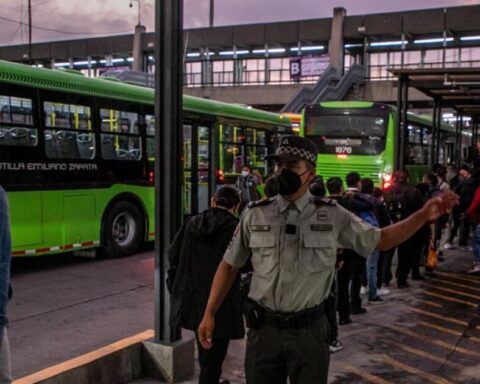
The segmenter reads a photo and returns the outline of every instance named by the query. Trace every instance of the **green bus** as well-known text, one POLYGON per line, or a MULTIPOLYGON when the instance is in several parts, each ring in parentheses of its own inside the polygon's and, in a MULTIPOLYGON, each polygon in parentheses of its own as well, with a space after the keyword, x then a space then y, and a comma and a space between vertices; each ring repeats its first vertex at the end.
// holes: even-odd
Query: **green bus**
MULTIPOLYGON (((105 78, 87 78, 75 71, 34 68, 24 65, 0 61, 0 184, 7 192, 10 204, 13 248, 13 256, 38 255, 90 249, 102 247, 111 258, 134 253, 143 243, 154 238, 154 95, 154 90, 105 78)), ((210 100, 183 96, 183 125, 171 129, 182 129, 184 138, 184 169, 183 202, 185 215, 194 214, 208 207, 210 198, 220 184, 233 182, 244 164, 257 168, 266 175, 270 170, 264 156, 273 151, 279 136, 291 132, 290 120, 277 114, 210 100)))
MULTIPOLYGON (((356 171, 363 177, 371 178, 377 186, 386 188, 390 186, 392 173, 396 170, 404 168, 408 170, 412 183, 420 180, 430 166, 432 146, 432 120, 408 112, 405 164, 397 164, 397 117, 396 108, 390 105, 365 101, 333 101, 307 106, 303 112, 300 134, 311 139, 317 144, 319 151, 317 163, 317 173, 321 174, 325 180, 335 175, 344 179, 349 172, 356 171)), ((440 131, 439 163, 449 163, 454 156, 455 128, 442 124, 440 131)), ((467 153, 471 144, 471 136, 464 131, 461 142, 463 158, 467 158, 467 153)))

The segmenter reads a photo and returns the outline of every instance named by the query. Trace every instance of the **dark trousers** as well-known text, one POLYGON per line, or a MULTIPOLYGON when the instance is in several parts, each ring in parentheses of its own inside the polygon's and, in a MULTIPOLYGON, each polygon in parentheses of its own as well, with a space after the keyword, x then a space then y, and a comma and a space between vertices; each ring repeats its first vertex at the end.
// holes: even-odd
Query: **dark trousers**
POLYGON ((280 329, 269 326, 265 326, 258 330, 249 330, 247 334, 247 343, 245 361, 246 384, 285 384, 288 376, 291 384, 327 384, 330 356, 329 347, 329 324, 326 316, 322 315, 319 319, 305 327, 298 329, 280 329))
POLYGON ((336 296, 335 292, 336 290, 335 283, 335 279, 332 284, 331 292, 329 296, 326 300, 325 312, 330 326, 330 332, 329 343, 331 343, 336 340, 337 340, 338 336, 338 329, 336 309, 336 296))
POLYGON ((452 215, 452 226, 450 234, 447 242, 451 244, 452 244, 454 239, 457 235, 461 223, 460 214, 457 210, 454 209, 452 215))
POLYGON ((344 263, 341 269, 338 270, 337 275, 337 283, 338 287, 337 294, 337 307, 339 314, 340 320, 347 320, 350 316, 350 304, 349 285, 351 280, 352 268, 352 260, 349 256, 344 258, 344 263))
POLYGON ((382 286, 383 282, 383 275, 384 275, 383 271, 386 257, 386 253, 389 251, 380 251, 379 256, 377 268, 377 287, 379 290, 382 286))
POLYGON ((470 234, 471 228, 471 223, 469 218, 463 218, 461 221, 460 231, 459 246, 467 246, 470 234))
POLYGON ((214 338, 212 341, 212 348, 209 350, 203 348, 197 338, 198 356, 200 368, 199 384, 218 384, 222 371, 222 366, 228 350, 229 339, 218 339, 214 338))
POLYGON ((352 253, 352 278, 350 288, 350 302, 352 310, 356 311, 360 309, 362 304, 360 294, 361 287, 364 275, 366 274, 366 259, 360 255, 352 253))
POLYGON ((395 253, 396 247, 394 247, 389 250, 384 252, 383 260, 382 277, 382 282, 383 284, 388 286, 393 278, 392 273, 392 261, 395 253))
POLYGON ((407 281, 408 276, 411 270, 413 265, 414 255, 415 252, 421 252, 416 245, 415 239, 411 239, 404 242, 398 246, 398 263, 396 272, 397 284, 400 285, 405 285, 407 281))

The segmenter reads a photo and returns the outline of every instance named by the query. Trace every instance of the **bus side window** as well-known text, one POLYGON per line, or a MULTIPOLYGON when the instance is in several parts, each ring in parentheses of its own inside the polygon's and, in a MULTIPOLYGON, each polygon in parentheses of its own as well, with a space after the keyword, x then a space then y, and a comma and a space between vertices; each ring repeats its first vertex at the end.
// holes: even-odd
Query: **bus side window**
POLYGON ((33 128, 32 102, 30 99, 0 95, 0 145, 17 146, 36 146, 38 142, 37 129, 33 128))
POLYGON ((81 159, 90 160, 95 158, 95 137, 92 128, 90 107, 86 106, 49 102, 44 102, 45 124, 49 129, 45 130, 45 150, 47 157, 51 158, 70 159, 81 159))

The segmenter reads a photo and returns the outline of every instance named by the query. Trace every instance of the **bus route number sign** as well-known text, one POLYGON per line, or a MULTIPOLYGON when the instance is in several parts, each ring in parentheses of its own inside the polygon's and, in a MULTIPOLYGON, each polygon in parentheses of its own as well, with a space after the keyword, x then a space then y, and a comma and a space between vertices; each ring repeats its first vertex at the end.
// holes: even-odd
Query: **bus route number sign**
POLYGON ((344 146, 336 146, 335 149, 335 153, 338 154, 351 154, 352 152, 352 147, 344 146))

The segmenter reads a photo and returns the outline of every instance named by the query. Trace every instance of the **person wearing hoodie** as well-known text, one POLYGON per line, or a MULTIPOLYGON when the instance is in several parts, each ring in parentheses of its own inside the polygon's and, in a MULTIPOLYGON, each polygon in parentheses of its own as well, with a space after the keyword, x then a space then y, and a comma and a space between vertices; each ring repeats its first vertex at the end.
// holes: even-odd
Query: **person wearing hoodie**
MULTIPOLYGON (((238 220, 234 215, 238 209, 240 198, 238 191, 229 185, 218 190, 212 199, 212 206, 202 213, 187 219, 176 235, 174 240, 169 250, 170 269, 167 284, 171 294, 171 311, 170 324, 175 327, 180 326, 186 329, 196 331, 201 321, 207 302, 214 275, 238 224, 238 220)), ((204 349, 197 340, 200 369, 199 384, 206 384, 219 383, 222 371, 222 366, 231 339, 240 339, 244 337, 244 326, 242 314, 242 299, 239 286, 240 280, 239 275, 215 316, 215 329, 214 338, 215 346, 211 349, 204 349)))

